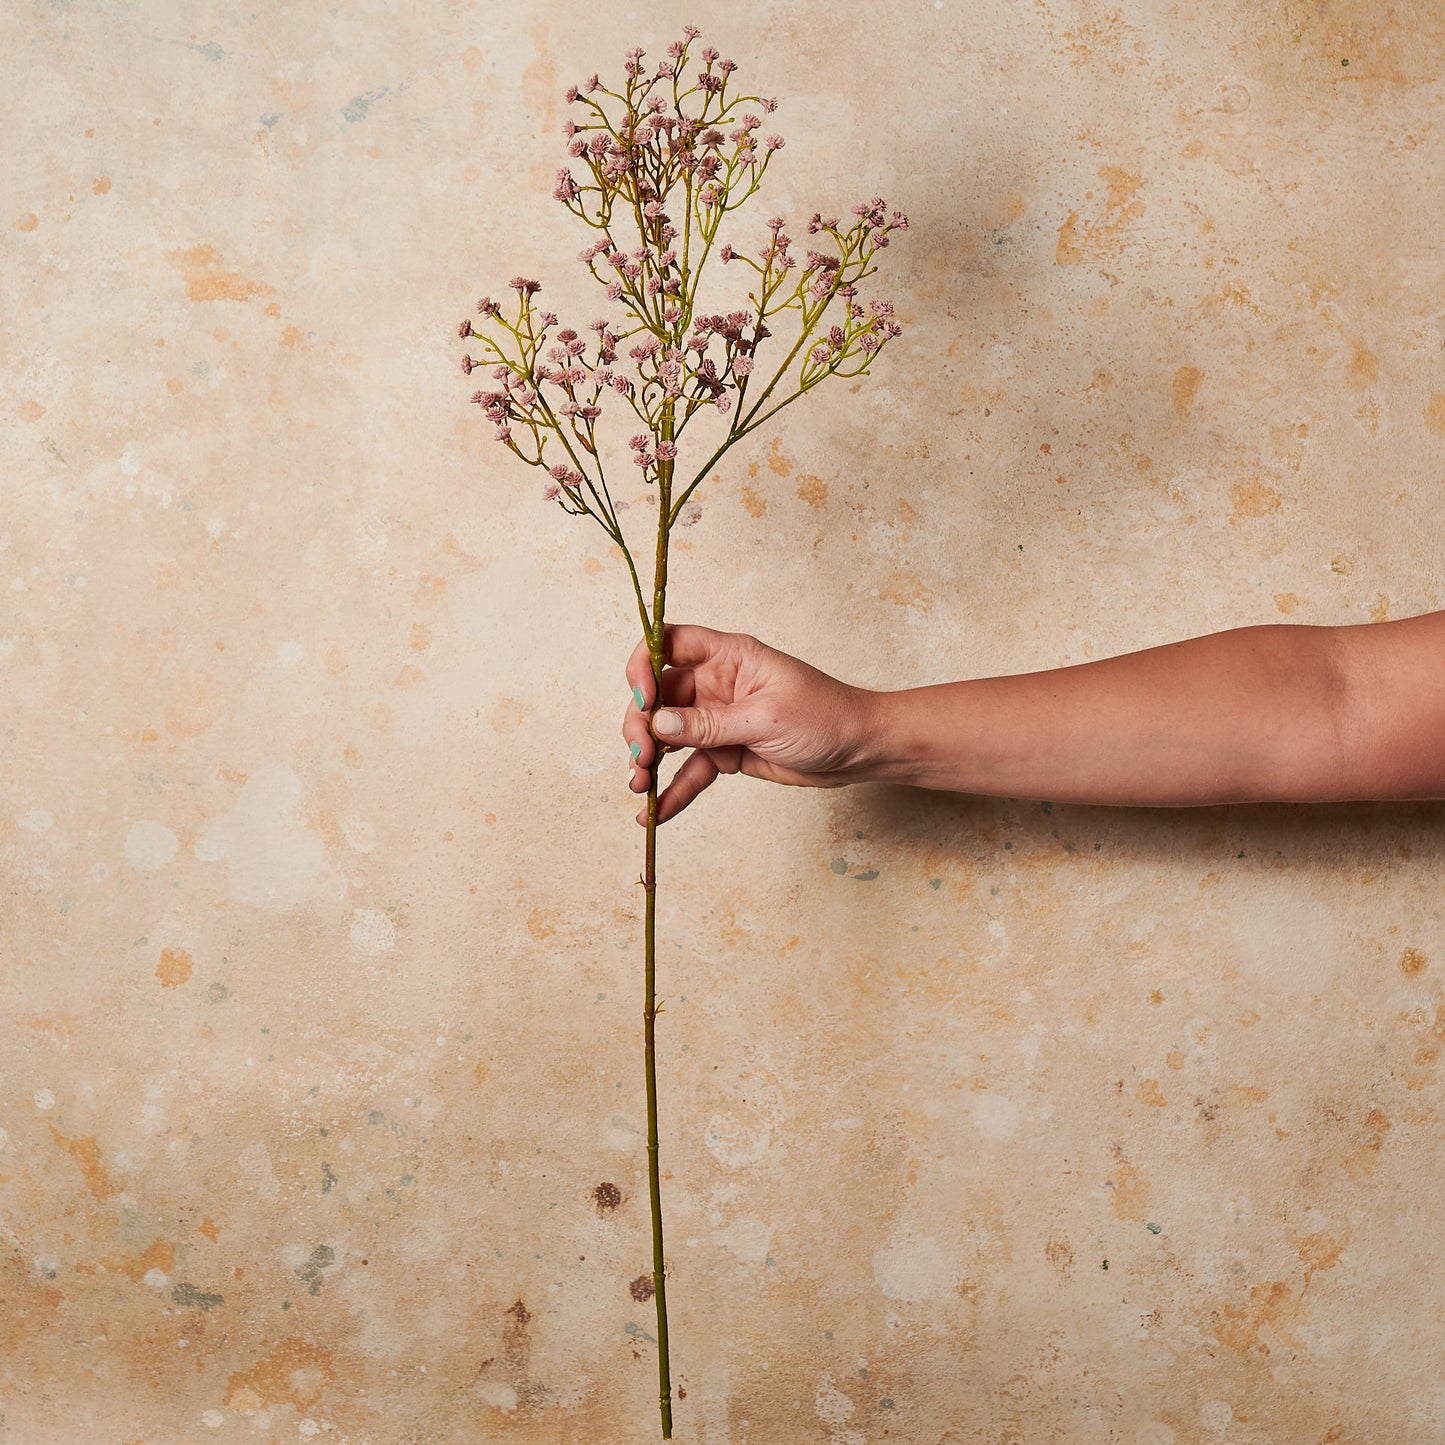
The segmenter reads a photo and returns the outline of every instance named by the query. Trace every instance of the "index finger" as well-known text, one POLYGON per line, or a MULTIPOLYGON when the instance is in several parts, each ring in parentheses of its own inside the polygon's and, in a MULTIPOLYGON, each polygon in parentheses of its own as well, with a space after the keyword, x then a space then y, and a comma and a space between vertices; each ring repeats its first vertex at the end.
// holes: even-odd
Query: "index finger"
POLYGON ((626 664, 625 674, 628 681, 643 699, 641 710, 646 711, 651 705, 655 691, 648 641, 645 635, 635 647, 626 664))
MULTIPOLYGON (((720 651, 729 634, 698 625, 680 624, 664 624, 663 664, 675 667, 691 667, 703 663, 720 651)), ((648 639, 644 636, 635 647, 626 665, 625 674, 629 683, 643 696, 642 710, 647 711, 655 702, 655 681, 653 677, 648 639)))

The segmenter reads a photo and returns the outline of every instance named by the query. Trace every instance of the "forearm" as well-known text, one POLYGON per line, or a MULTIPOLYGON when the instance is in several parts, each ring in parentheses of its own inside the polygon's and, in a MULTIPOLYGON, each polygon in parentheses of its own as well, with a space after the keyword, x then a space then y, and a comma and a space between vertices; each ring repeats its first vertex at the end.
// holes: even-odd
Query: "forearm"
POLYGON ((1354 705, 1348 634, 1362 629, 1265 625, 1220 633, 1074 667, 874 694, 876 744, 868 776, 927 788, 1094 804, 1182 806, 1251 801, 1321 801, 1361 795, 1354 756, 1354 705))

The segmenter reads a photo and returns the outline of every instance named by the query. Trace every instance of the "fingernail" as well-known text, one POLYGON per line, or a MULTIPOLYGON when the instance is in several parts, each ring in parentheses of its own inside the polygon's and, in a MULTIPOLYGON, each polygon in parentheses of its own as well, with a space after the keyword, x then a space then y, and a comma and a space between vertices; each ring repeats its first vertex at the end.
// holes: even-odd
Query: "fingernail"
POLYGON ((682 730, 682 720, 677 713, 669 711, 660 711, 654 715, 652 726, 655 733, 670 737, 679 735, 682 730))
POLYGON ((645 707, 645 700, 640 688, 634 686, 632 689, 632 694, 638 708, 641 709, 645 707))
POLYGON ((630 746, 630 753, 631 757, 634 761, 640 756, 640 743, 633 741, 630 746))

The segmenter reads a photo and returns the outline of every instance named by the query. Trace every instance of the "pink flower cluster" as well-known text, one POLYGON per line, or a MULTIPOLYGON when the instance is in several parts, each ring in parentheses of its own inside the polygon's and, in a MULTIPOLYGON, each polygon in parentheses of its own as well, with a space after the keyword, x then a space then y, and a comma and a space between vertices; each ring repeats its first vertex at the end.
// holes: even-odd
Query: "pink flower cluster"
POLYGON ((692 87, 684 87, 690 46, 698 32, 688 25, 683 38, 668 45, 667 57, 652 68, 643 66, 644 51, 636 47, 625 54, 626 86, 621 94, 608 90, 594 74, 585 87, 573 86, 566 91, 567 102, 586 108, 582 121, 569 119, 564 128, 571 158, 584 162, 591 176, 580 181, 566 167, 557 172, 553 196, 595 226, 610 212, 608 197, 619 190, 634 190, 639 201, 655 200, 683 176, 693 179, 693 203, 702 211, 725 208, 730 192, 743 181, 750 195, 766 167, 767 158, 785 143, 776 133, 758 140, 762 116, 776 110, 777 100, 755 96, 728 99, 729 80, 737 66, 711 46, 702 50, 703 68, 694 75, 692 87), (621 101, 621 113, 611 114, 605 101, 621 101))
POLYGON ((689 58, 699 31, 689 25, 654 66, 637 47, 625 53, 624 82, 612 90, 596 75, 567 91, 568 102, 581 110, 564 127, 573 168, 558 169, 553 195, 597 232, 577 257, 626 315, 622 322, 595 321, 590 342, 534 304, 540 283, 520 275, 510 280, 518 302, 513 314, 488 296, 476 303, 481 322, 461 321, 458 335, 482 342, 482 358, 462 357, 464 373, 489 364, 495 385, 472 396, 494 425, 496 438, 519 457, 548 471, 547 495, 571 510, 593 511, 620 540, 617 517, 607 493, 596 429, 609 393, 647 429, 633 435, 631 453, 648 482, 670 480, 682 432, 699 408, 734 417, 724 447, 830 374, 857 376, 901 329, 890 302, 860 298, 857 285, 875 271, 874 256, 908 220, 877 197, 854 206, 850 223, 815 212, 806 227, 810 245, 796 249, 781 215, 768 220, 766 242, 755 251, 740 251, 718 237, 721 221, 754 193, 783 137, 761 132, 777 101, 733 91, 734 64, 709 45, 695 69, 689 58), (698 308, 699 273, 712 253, 757 272, 747 307, 711 314, 698 308), (767 371, 759 349, 790 312, 798 343, 784 343, 767 371), (561 444, 568 460, 555 462, 547 450, 561 444))

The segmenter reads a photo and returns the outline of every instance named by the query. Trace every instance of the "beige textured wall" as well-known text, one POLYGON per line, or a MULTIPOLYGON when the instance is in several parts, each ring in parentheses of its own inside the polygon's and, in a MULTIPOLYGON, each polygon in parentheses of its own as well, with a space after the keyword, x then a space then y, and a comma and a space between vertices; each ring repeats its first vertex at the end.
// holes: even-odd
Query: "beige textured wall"
MULTIPOLYGON (((636 617, 602 533, 547 506, 466 405, 455 322, 518 269, 578 296, 578 232, 549 197, 566 84, 696 20, 781 107, 787 143, 762 217, 885 193, 915 224, 888 257, 905 334, 861 391, 839 386, 730 458, 675 558, 673 616, 752 631, 854 681, 890 686, 1071 662, 1239 623, 1355 623, 1443 606, 1445 6, 1358 0, 1030 0, 720 5, 202 4, 16 0, 0 10, 0 394, 5 500, 0 526, 0 835, 5 907, 0 975, 0 1440, 47 1445, 247 1440, 633 1442, 654 1438, 652 1319, 627 1286, 648 1264, 640 1054, 640 842, 618 729, 636 617)), ((664 1139, 680 1439, 708 1444, 1424 1445, 1445 1439, 1440 1181, 1445 1000, 1439 807, 1114 812, 867 788, 802 794, 731 779, 663 834, 664 1139)))

